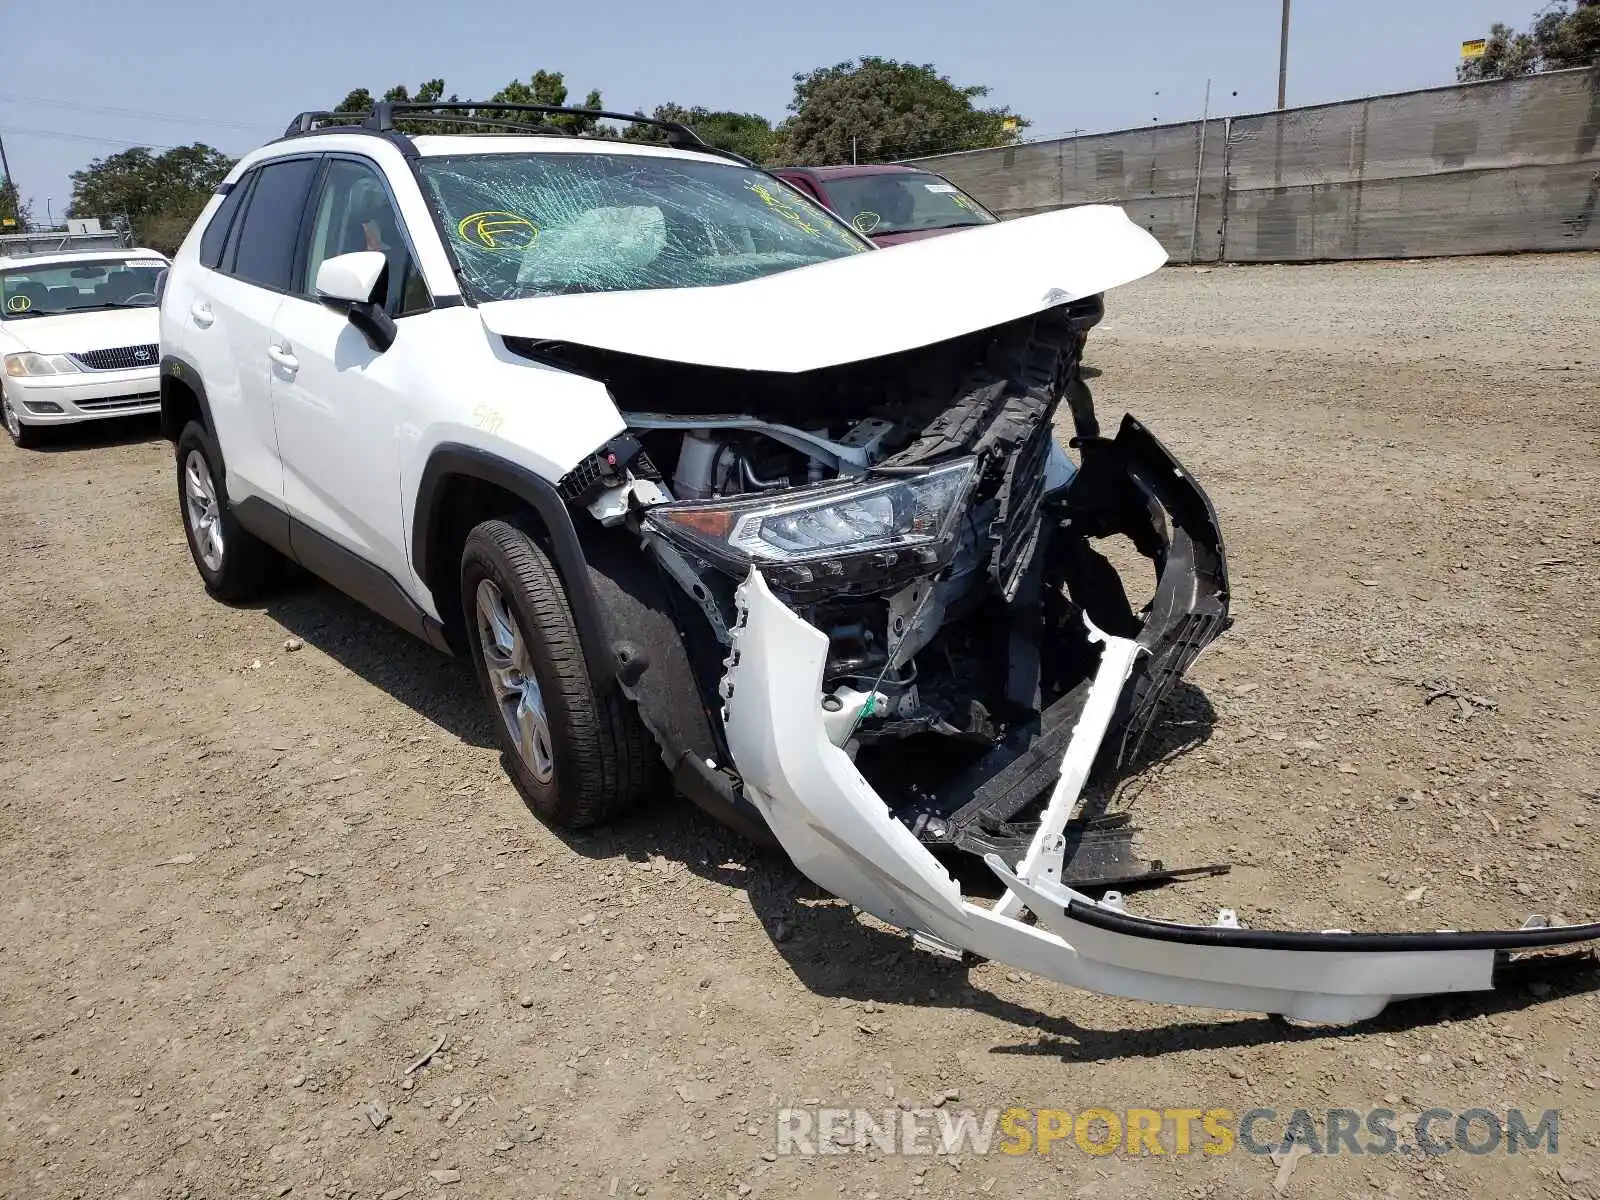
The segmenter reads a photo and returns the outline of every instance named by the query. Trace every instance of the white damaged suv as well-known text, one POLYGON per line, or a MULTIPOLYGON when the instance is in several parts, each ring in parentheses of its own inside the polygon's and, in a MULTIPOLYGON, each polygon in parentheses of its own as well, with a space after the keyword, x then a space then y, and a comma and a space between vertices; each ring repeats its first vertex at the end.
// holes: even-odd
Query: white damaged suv
POLYGON ((0 404, 7 433, 20 447, 38 446, 51 427, 111 417, 157 412, 159 408, 157 289, 168 260, 154 250, 110 250, 52 252, 0 258, 0 349, 5 371, 0 383, 0 404))
POLYGON ((648 122, 661 143, 578 137, 532 123, 554 110, 535 106, 383 104, 372 115, 307 114, 232 171, 175 258, 161 304, 161 406, 192 556, 209 591, 227 601, 259 594, 291 559, 437 647, 472 659, 516 785, 545 820, 575 828, 613 817, 668 783, 735 826, 778 842, 810 879, 941 953, 998 959, 1061 982, 1117 995, 1337 1023, 1371 1017, 1396 997, 1489 988, 1515 954, 1600 937, 1600 925, 1416 934, 1256 931, 1225 911, 1213 925, 1182 925, 1130 914, 1118 892, 1186 874, 1137 859, 1125 819, 1083 811, 1088 776, 1135 768, 1162 697, 1228 621, 1227 564, 1214 510, 1201 486, 1134 417, 1102 436, 1079 369, 1069 304, 1156 271, 1166 254, 1117 207, 1086 205, 881 250, 792 186, 670 123, 648 122), (962 858, 987 867, 998 901, 965 896, 949 867, 962 858), (1097 543, 1126 539, 1149 566, 1125 584, 1097 543))

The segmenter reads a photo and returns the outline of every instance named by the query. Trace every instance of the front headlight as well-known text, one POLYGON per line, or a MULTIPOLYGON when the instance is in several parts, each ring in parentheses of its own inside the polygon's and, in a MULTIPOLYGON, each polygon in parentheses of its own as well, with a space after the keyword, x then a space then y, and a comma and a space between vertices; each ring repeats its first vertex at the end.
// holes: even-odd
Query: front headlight
POLYGON ((973 479, 976 460, 969 458, 919 474, 875 483, 840 483, 718 500, 657 506, 648 513, 645 523, 672 540, 728 567, 771 564, 780 569, 774 578, 793 586, 856 575, 856 568, 933 567, 943 555, 973 479))
POLYGON ((76 373, 80 370, 65 354, 43 355, 31 352, 6 355, 4 359, 5 371, 8 376, 18 378, 76 373))

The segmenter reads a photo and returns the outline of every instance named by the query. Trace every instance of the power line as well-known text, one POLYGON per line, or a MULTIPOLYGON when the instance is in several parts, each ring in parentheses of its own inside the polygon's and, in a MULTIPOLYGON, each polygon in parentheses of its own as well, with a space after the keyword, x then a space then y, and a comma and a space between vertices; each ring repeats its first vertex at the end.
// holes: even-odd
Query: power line
POLYGON ((0 128, 0 133, 10 136, 27 137, 45 140, 60 140, 117 145, 130 148, 140 147, 155 150, 172 150, 180 147, 172 145, 59 131, 26 129, 5 126, 0 128))
POLYGON ((34 96, 6 93, 0 93, 0 101, 24 104, 39 104, 97 114, 137 117, 151 120, 189 124, 196 124, 250 131, 272 130, 277 127, 265 124, 251 124, 189 114, 182 115, 34 96))

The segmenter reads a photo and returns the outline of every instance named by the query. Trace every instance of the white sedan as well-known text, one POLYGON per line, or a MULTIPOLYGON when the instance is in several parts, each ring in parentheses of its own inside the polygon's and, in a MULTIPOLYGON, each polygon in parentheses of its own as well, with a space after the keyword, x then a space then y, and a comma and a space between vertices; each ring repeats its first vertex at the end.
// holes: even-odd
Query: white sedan
POLYGON ((50 253, 0 259, 0 350, 5 370, 0 382, 0 405, 8 434, 21 447, 38 445, 47 427, 121 415, 160 412, 157 285, 169 262, 157 252, 141 249, 50 253))

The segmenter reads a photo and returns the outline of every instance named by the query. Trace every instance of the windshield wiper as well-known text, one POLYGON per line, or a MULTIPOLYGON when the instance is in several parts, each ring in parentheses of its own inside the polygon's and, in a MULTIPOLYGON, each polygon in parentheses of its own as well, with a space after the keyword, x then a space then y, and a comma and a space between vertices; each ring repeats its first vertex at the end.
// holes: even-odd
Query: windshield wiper
POLYGON ((115 301, 106 303, 91 305, 76 306, 51 315, 65 315, 70 313, 115 310, 123 308, 149 308, 156 307, 156 305, 147 303, 131 304, 121 301, 115 301))

